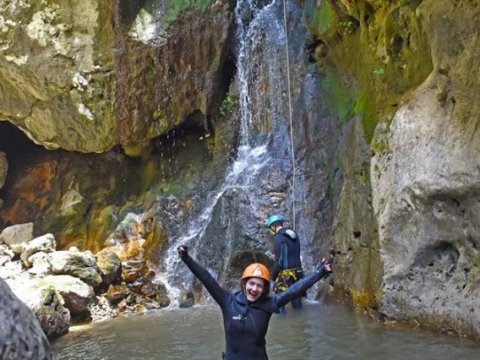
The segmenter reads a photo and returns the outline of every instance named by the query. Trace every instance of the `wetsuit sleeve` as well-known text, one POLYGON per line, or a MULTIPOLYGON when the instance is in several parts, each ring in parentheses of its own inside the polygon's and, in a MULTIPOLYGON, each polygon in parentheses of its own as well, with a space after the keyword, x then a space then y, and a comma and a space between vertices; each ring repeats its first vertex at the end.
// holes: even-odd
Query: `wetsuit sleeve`
POLYGON ((287 290, 283 292, 275 294, 274 300, 278 307, 284 306, 290 301, 298 297, 303 295, 305 291, 311 287, 322 278, 326 277, 330 274, 323 270, 319 270, 321 271, 316 271, 312 274, 300 280, 289 286, 287 290))
POLYGON ((187 254, 184 254, 181 258, 194 275, 200 280, 210 294, 218 304, 222 307, 225 303, 227 298, 230 294, 229 292, 222 288, 206 269, 205 269, 196 262, 187 254))
POLYGON ((274 251, 273 251, 275 259, 272 271, 272 280, 275 281, 281 269, 280 263, 281 251, 281 246, 282 240, 281 236, 277 234, 278 235, 275 235, 273 240, 274 246, 274 251))

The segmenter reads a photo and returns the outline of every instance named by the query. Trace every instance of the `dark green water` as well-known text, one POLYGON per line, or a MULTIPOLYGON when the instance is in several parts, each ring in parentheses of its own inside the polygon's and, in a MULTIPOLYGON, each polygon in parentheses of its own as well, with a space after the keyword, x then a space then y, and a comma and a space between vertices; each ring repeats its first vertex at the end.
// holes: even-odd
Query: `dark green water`
MULTIPOLYGON (((414 330, 390 329, 367 319, 355 317, 343 308, 337 306, 309 303, 300 311, 294 311, 288 308, 285 316, 274 315, 270 324, 267 340, 268 353, 271 360, 327 360, 360 359, 425 360, 467 360, 480 359, 480 345, 467 340, 414 330)), ((153 312, 140 316, 121 318, 99 323, 86 330, 72 332, 52 343, 55 360, 66 359, 113 359, 117 360, 138 359, 177 360, 177 359, 210 360, 219 359, 224 343, 220 309, 216 306, 200 306, 188 309, 176 309, 153 312)))

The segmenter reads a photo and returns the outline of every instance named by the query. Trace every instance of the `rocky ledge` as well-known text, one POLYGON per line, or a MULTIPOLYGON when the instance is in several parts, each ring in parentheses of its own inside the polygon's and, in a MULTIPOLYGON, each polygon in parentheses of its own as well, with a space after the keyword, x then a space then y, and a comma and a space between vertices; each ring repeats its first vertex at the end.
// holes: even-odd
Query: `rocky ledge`
POLYGON ((15 225, 5 228, 0 234, 0 278, 4 279, 1 285, 7 289, 7 283, 13 292, 36 316, 42 329, 49 339, 66 334, 72 324, 96 321, 131 313, 142 313, 151 309, 158 309, 169 305, 170 301, 164 284, 155 279, 155 272, 143 258, 143 239, 132 239, 112 244, 95 254, 90 251, 81 251, 75 247, 71 247, 67 250, 56 250, 56 242, 53 234, 46 234, 39 237, 33 237, 33 223, 15 225))

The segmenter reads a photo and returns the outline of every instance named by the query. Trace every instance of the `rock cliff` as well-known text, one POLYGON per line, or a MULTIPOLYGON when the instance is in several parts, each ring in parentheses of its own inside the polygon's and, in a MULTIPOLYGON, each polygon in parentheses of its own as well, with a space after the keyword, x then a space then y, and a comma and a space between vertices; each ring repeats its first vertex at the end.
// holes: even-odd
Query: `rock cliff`
MULTIPOLYGON (((138 1, 85 1, 76 6, 62 0, 9 0, 0 11, 0 155, 0 219, 3 226, 33 221, 40 234, 54 232, 60 249, 74 244, 83 250, 97 251, 119 240, 128 241, 129 234, 118 229, 130 213, 139 214, 141 231, 135 233, 148 247, 145 256, 161 270, 177 269, 169 251, 183 238, 195 242, 197 254, 224 283, 233 286, 239 269, 251 259, 269 260, 270 239, 262 222, 271 211, 287 213, 304 240, 305 267, 311 269, 329 248, 336 252, 333 295, 378 318, 400 321, 477 337, 480 333, 479 232, 479 108, 475 96, 478 92, 480 5, 476 0, 315 1, 286 1, 287 15, 283 24, 283 2, 256 1, 254 7, 235 7, 245 1, 138 1), (266 16, 257 28, 242 40, 240 36, 258 16, 266 16), (250 146, 254 151, 240 164, 243 149, 250 146), (250 57, 241 51, 244 40, 250 57)), ((186 287, 182 275, 178 270, 175 285, 186 287)))

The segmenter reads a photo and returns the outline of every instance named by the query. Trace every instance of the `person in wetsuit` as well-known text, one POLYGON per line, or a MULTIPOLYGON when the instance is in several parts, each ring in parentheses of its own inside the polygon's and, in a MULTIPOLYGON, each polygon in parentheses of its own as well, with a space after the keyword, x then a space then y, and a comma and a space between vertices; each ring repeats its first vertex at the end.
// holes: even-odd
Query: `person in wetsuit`
MULTIPOLYGON (((277 294, 287 290, 290 286, 303 277, 303 272, 300 254, 300 240, 297 233, 293 230, 284 226, 284 218, 279 215, 271 215, 267 220, 267 226, 272 234, 274 234, 273 243, 274 265, 272 271, 272 278, 274 282, 274 289, 277 294)), ((292 300, 291 304, 294 309, 299 309, 302 305, 302 296, 292 300)), ((284 313, 286 308, 282 307, 279 313, 284 313)))
POLYGON ((332 272, 330 262, 322 262, 319 270, 297 282, 284 292, 269 297, 269 288, 271 279, 269 271, 263 264, 257 263, 250 264, 243 272, 240 283, 242 290, 232 293, 221 287, 208 271, 201 266, 190 257, 185 246, 181 246, 176 250, 183 261, 193 273, 203 284, 222 310, 226 347, 223 358, 229 360, 268 360, 265 338, 272 313, 278 313, 280 308, 293 299, 301 295, 318 281, 332 272))

